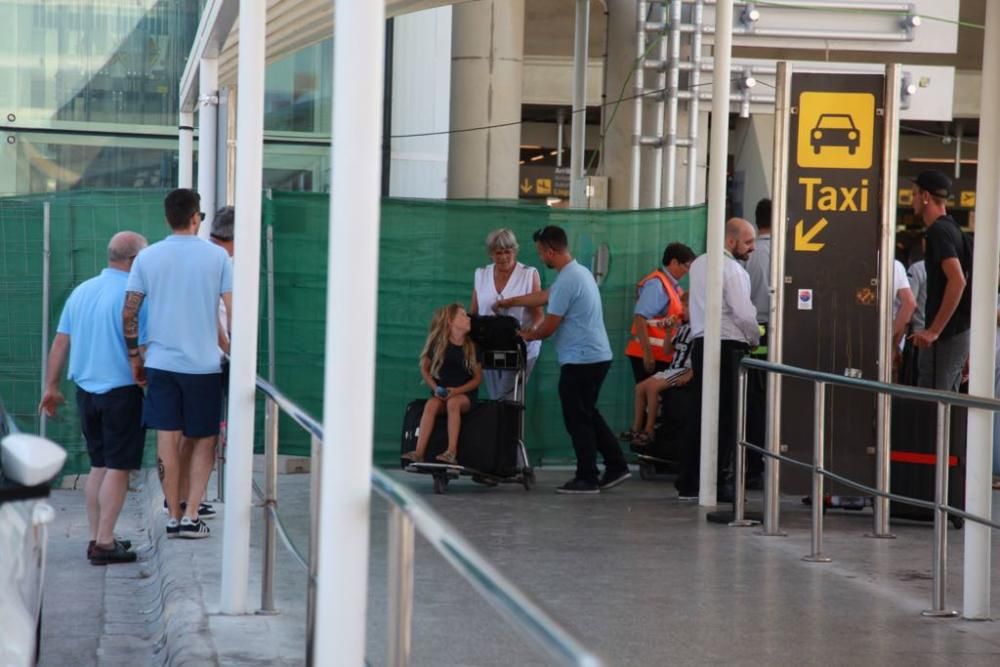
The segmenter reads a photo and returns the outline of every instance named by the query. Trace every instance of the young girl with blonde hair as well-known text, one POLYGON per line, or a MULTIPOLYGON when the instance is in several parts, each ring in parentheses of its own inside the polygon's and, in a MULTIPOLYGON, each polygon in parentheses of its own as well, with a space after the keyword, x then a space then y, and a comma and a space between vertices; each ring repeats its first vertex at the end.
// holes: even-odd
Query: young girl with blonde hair
POLYGON ((426 341, 420 356, 420 368, 424 381, 431 390, 432 395, 425 405, 419 427, 416 449, 403 455, 404 460, 422 462, 437 416, 443 411, 447 413, 448 449, 435 458, 440 463, 457 464, 457 451, 462 415, 469 411, 477 398, 477 391, 483 373, 476 358, 475 347, 468 334, 471 328, 471 319, 461 304, 455 303, 438 309, 433 316, 426 341))

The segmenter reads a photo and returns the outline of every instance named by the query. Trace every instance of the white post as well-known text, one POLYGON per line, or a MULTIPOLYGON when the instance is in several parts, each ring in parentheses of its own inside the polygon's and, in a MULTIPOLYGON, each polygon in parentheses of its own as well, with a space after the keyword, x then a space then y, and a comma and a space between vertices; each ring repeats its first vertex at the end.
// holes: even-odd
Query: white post
POLYGON ((587 208, 584 158, 586 138, 586 83, 588 60, 589 22, 589 0, 576 0, 576 13, 574 43, 574 66, 573 103, 571 123, 571 163, 570 186, 570 208, 587 208))
POLYGON ((703 387, 701 425, 700 491, 699 504, 703 506, 715 506, 717 497, 718 427, 721 356, 720 350, 726 185, 732 32, 733 0, 720 0, 716 3, 712 118, 710 140, 709 183, 707 226, 707 288, 704 342, 703 387))
POLYGON ((199 229, 199 237, 208 239, 216 207, 217 171, 217 140, 219 92, 218 87, 218 60, 214 58, 201 58, 199 70, 199 90, 198 109, 199 121, 198 192, 201 198, 201 207, 206 216, 199 229))
POLYGON ((194 117, 193 112, 183 112, 179 112, 179 123, 178 130, 179 136, 178 181, 178 188, 191 188, 193 184, 193 133, 194 117))
MULTIPOLYGON (((994 385, 996 306, 996 287, 998 280, 998 222, 1000 218, 1000 157, 1000 123, 994 114, 984 114, 980 122, 978 171, 976 189, 976 236, 974 249, 970 354, 970 394, 993 397, 994 385)), ((967 434, 965 511, 985 517, 991 517, 992 428, 993 416, 991 412, 969 409, 967 434)), ((964 541, 963 617, 970 619, 986 619, 990 618, 991 546, 991 528, 966 521, 964 541)), ((987 3, 982 67, 981 108, 990 109, 1000 103, 1000 3, 987 3)))
POLYGON ((323 419, 325 438, 324 449, 336 455, 322 456, 320 512, 322 522, 318 540, 317 591, 313 664, 356 667, 365 663, 365 646, 374 397, 375 341, 380 211, 380 150, 382 119, 384 8, 383 2, 337 2, 334 30, 334 83, 332 169, 327 297, 323 419))
MULTIPOLYGON (((42 264, 42 314, 41 369, 41 394, 45 391, 48 360, 50 325, 50 314, 51 254, 51 203, 47 201, 43 203, 43 241, 42 264)), ((47 432, 47 420, 45 412, 40 411, 39 435, 44 438, 47 432)))
POLYGON ((228 438, 225 484, 226 510, 224 514, 221 598, 220 609, 223 614, 243 614, 249 612, 247 601, 253 456, 259 290, 261 203, 263 143, 263 121, 266 2, 241 3, 239 18, 238 104, 237 151, 236 200, 234 278, 230 378, 228 438))

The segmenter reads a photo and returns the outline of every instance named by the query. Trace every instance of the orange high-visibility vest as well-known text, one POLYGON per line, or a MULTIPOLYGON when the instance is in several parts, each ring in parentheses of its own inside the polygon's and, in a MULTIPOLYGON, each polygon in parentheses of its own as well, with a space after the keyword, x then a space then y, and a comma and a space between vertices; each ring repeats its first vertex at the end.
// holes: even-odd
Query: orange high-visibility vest
MULTIPOLYGON (((640 280, 637 285, 637 297, 643 286, 650 280, 659 280, 669 298, 666 311, 659 315, 657 319, 672 317, 677 321, 681 319, 683 312, 680 296, 680 288, 675 286, 668 276, 662 270, 657 269, 640 280)), ((653 326, 647 323, 646 330, 654 360, 660 362, 670 362, 673 356, 672 352, 667 352, 666 343, 672 339, 675 329, 658 326, 653 326)), ((643 350, 638 338, 636 329, 634 324, 631 331, 632 335, 624 351, 627 356, 642 358, 643 350)))

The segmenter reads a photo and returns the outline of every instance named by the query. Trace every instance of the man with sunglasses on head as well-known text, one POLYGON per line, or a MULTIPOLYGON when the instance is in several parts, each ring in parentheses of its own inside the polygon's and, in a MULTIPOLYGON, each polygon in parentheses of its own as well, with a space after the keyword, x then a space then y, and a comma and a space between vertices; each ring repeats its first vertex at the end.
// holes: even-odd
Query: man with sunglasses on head
POLYGON ((589 270, 578 263, 569 252, 566 232, 559 227, 550 225, 535 232, 533 236, 539 257, 548 268, 558 270, 558 277, 548 289, 522 296, 497 300, 497 307, 527 306, 532 307, 547 305, 546 317, 532 329, 521 331, 524 341, 543 339, 555 335, 555 345, 560 366, 559 392, 565 426, 571 437, 577 460, 576 476, 557 489, 557 493, 576 494, 595 494, 621 484, 631 476, 617 438, 598 410, 597 403, 601 387, 610 369, 612 354, 603 318, 601 298, 595 279, 589 270), (599 477, 596 458, 599 451, 604 460, 605 472, 599 477))
POLYGON ((129 277, 123 315, 125 340, 133 375, 138 384, 148 385, 143 414, 146 427, 157 430, 157 449, 162 472, 162 485, 168 508, 167 537, 204 538, 210 533, 197 514, 214 461, 214 441, 219 432, 222 387, 217 317, 220 296, 231 313, 232 269, 226 251, 196 235, 203 218, 198 194, 188 189, 177 189, 168 194, 164 201, 165 215, 173 234, 146 249, 133 264, 129 277), (187 498, 180 498, 179 488, 181 443, 192 450, 187 498), (137 313, 144 300, 148 305, 146 358, 139 354, 137 313))

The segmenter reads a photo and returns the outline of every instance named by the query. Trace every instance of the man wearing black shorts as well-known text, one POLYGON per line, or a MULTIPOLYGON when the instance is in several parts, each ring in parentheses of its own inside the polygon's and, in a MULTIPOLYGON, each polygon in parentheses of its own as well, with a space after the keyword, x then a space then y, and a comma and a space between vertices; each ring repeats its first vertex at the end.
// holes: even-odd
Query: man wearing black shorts
POLYGON ((91 465, 85 488, 90 534, 87 555, 92 564, 99 565, 136 561, 136 555, 128 541, 114 539, 114 528, 127 492, 129 471, 141 468, 145 433, 142 423, 143 391, 134 381, 126 354, 120 322, 128 273, 136 256, 147 244, 145 238, 133 232, 120 232, 111 239, 108 248, 108 266, 97 276, 83 283, 73 290, 63 310, 52 345, 46 371, 46 384, 39 408, 52 418, 65 400, 59 386, 62 369, 69 358, 68 377, 77 384, 77 404, 91 465))
POLYGON ((217 340, 218 334, 217 315, 220 296, 231 313, 232 271, 227 252, 196 235, 204 214, 200 212, 200 197, 190 189, 177 189, 168 194, 164 202, 165 216, 173 234, 146 249, 131 268, 123 313, 125 344, 135 380, 148 385, 143 418, 146 426, 157 430, 157 450, 163 469, 162 485, 168 508, 167 537, 208 538, 209 530, 197 513, 214 463, 214 441, 219 432, 221 404, 221 370, 217 340), (191 450, 188 492, 182 509, 179 484, 181 471, 180 456, 182 443, 191 450), (144 301, 148 307, 146 356, 139 354, 138 312, 144 301))

